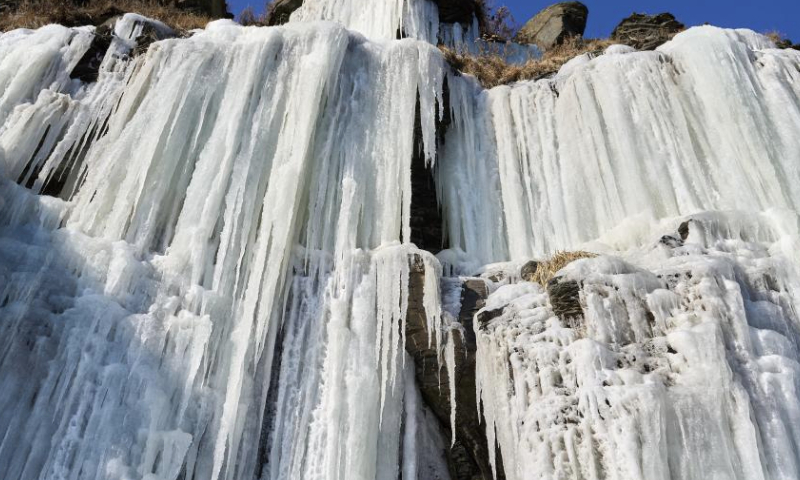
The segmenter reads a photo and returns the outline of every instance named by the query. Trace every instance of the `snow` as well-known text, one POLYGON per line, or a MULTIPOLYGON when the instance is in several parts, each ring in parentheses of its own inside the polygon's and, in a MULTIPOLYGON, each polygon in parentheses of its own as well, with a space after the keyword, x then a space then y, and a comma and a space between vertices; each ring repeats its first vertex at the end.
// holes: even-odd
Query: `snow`
POLYGON ((308 0, 285 27, 255 28, 220 20, 187 38, 158 41, 140 56, 133 49, 147 19, 131 14, 119 21, 96 83, 84 84, 68 75, 91 44, 92 29, 52 26, 0 34, 0 470, 4 478, 203 479, 447 479, 447 443, 421 397, 404 346, 411 257, 421 259, 425 270, 423 301, 431 343, 455 393, 455 336, 464 334, 459 318, 461 276, 481 276, 492 293, 483 312, 503 311, 489 322, 475 321, 479 388, 490 444, 499 443, 506 478, 789 479, 800 477, 798 374, 800 143, 800 52, 780 50, 755 32, 704 27, 689 29, 653 53, 612 46, 602 56, 579 56, 550 78, 482 90, 474 79, 451 72, 433 43, 443 36, 466 49, 476 32, 440 25, 432 2, 308 0), (436 172, 436 187, 451 248, 434 256, 411 245, 411 169, 418 101, 422 157, 436 172), (530 259, 578 247, 602 254, 567 265, 558 276, 579 283, 583 319, 557 318, 545 287, 521 281, 518 269, 530 259), (447 82, 451 124, 442 139, 435 127, 443 117, 447 82), (688 221, 688 237, 677 232, 688 221))

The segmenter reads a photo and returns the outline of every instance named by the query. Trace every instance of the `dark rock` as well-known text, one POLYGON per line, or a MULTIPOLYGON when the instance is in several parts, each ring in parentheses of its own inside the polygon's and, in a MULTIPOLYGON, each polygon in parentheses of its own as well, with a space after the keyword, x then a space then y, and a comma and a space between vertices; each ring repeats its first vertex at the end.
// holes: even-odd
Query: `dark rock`
POLYGON ((70 78, 77 79, 85 83, 92 83, 96 81, 98 77, 101 64, 112 41, 113 22, 109 28, 106 22, 95 30, 94 37, 90 46, 75 66, 70 74, 70 78))
POLYGON ((520 272, 520 278, 526 281, 531 281, 537 270, 539 262, 535 261, 529 261, 521 267, 520 272))
POLYGON ((688 220, 686 221, 681 223, 678 229, 678 232, 680 236, 681 240, 685 241, 688 237, 690 231, 689 228, 689 224, 692 220, 688 220))
POLYGON ((483 311, 478 314, 476 320, 478 324, 478 328, 482 330, 490 322, 496 318, 500 317, 503 313, 503 308, 500 309, 483 311))
MULTIPOLYGON (((90 46, 70 73, 70 77, 86 83, 91 83, 97 80, 101 64, 113 40, 115 26, 122 14, 118 14, 107 19, 95 29, 94 37, 90 46)), ((146 52, 150 45, 154 42, 177 36, 176 32, 162 27, 158 27, 153 23, 147 21, 143 22, 141 35, 136 40, 136 46, 130 55, 134 56, 146 52)), ((114 8, 113 11, 120 12, 114 8)))
POLYGON ((567 326, 574 328, 579 320, 584 317, 584 313, 580 301, 580 285, 575 281, 562 280, 559 276, 549 282, 547 286, 547 291, 552 309, 557 316, 567 323, 567 326))
POLYGON ((659 241, 659 243, 666 246, 670 248, 675 248, 683 246, 684 244, 683 240, 673 235, 663 235, 659 241))
POLYGON ((685 29, 684 25, 676 20, 672 14, 664 13, 653 15, 635 13, 623 20, 612 32, 611 39, 620 43, 628 45, 640 50, 652 50, 667 42, 676 34, 685 29))
POLYGON ((439 20, 443 23, 460 23, 463 25, 471 25, 474 17, 478 11, 478 7, 474 0, 433 0, 437 3, 439 10, 439 20))
POLYGON ((549 49, 564 42, 568 38, 583 35, 586 26, 588 15, 588 8, 580 2, 566 2, 549 6, 540 12, 525 24, 516 35, 515 42, 525 44, 534 44, 545 50, 549 49))
POLYGON ((281 25, 287 23, 291 14, 301 6, 304 0, 275 0, 273 4, 270 5, 266 21, 269 26, 281 25))
POLYGON ((132 53, 133 57, 146 52, 152 43, 162 40, 176 37, 177 33, 174 31, 156 27, 153 23, 145 22, 142 27, 142 31, 139 37, 136 38, 136 47, 132 53))
MULTIPOLYGON (((456 443, 445 452, 453 480, 472 480, 476 478, 492 479, 485 428, 486 422, 481 420, 476 400, 475 365, 477 347, 472 329, 472 318, 484 305, 488 292, 485 282, 479 279, 471 279, 464 283, 462 289, 462 306, 459 318, 465 329, 463 337, 456 336, 455 343, 456 373, 457 379, 455 397, 457 405, 456 414, 456 443)), ((449 375, 445 369, 440 369, 437 356, 437 347, 429 343, 429 335, 423 302, 425 265, 417 255, 410 258, 409 294, 406 327, 406 350, 414 359, 416 377, 423 399, 439 421, 442 431, 450 437, 450 398, 449 375)), ((495 478, 504 478, 501 470, 495 478)))
MULTIPOLYGON (((414 147, 411 165, 411 181, 412 193, 410 217, 410 240, 419 248, 435 254, 448 247, 443 228, 443 218, 438 199, 432 166, 426 163, 423 152, 424 148, 419 97, 415 109, 414 147)), ((449 113, 441 119, 437 116, 435 125, 438 139, 443 142, 445 133, 450 123, 449 88, 446 81, 443 87, 443 109, 449 113)))
POLYGON ((214 18, 230 17, 227 10, 227 4, 225 0, 174 0, 174 5, 182 9, 206 14, 214 18))

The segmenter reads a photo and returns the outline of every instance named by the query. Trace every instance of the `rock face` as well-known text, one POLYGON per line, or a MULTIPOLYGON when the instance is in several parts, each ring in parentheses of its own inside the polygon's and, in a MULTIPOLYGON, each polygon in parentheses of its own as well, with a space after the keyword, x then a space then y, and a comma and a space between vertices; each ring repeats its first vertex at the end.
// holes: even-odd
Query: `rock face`
POLYGON ((174 4, 179 8, 201 12, 215 18, 219 18, 228 16, 226 0, 175 0, 174 4))
POLYGON ((437 4, 439 8, 439 20, 443 23, 460 23, 466 25, 472 24, 473 16, 476 14, 477 8, 475 0, 434 0, 437 4))
POLYGON ((676 34, 686 28, 670 13, 662 13, 655 15, 650 15, 635 13, 623 20, 614 30, 611 36, 612 40, 631 46, 640 50, 652 50, 668 41, 676 34))
MULTIPOLYGON (((464 328, 463 338, 458 336, 455 344, 456 374, 456 440, 446 453, 452 480, 472 480, 478 478, 491 479, 492 475, 484 425, 478 413, 476 398, 475 367, 477 346, 472 324, 473 315, 483 307, 489 293, 484 280, 470 279, 463 282, 459 320, 464 328)), ((447 370, 439 368, 436 346, 429 344, 429 335, 423 302, 424 286, 424 264, 420 257, 410 257, 409 296, 406 329, 406 350, 414 359, 416 376, 423 399, 439 420, 442 429, 450 439, 450 390, 447 370)), ((495 478, 500 479, 504 478, 501 467, 495 478)), ((502 465, 498 460, 498 468, 502 465)))
POLYGON ((289 21, 290 14, 302 5, 303 0, 275 0, 273 4, 270 5, 267 17, 267 24, 270 26, 281 25, 289 21))
POLYGON ((575 328, 584 314, 580 301, 580 285, 575 281, 566 281, 558 277, 556 277, 548 283, 546 288, 550 301, 553 312, 567 324, 571 328, 575 328))
MULTIPOLYGON (((85 83, 91 83, 97 80, 101 64, 113 42, 115 26, 122 16, 118 15, 107 20, 96 28, 92 42, 89 48, 84 54, 70 73, 71 78, 80 80, 85 83)), ((133 56, 144 54, 152 43, 177 36, 177 32, 165 26, 156 27, 156 23, 148 22, 141 22, 142 29, 141 33, 136 39, 134 48, 129 52, 133 56)))
POLYGON ((532 281, 533 278, 539 266, 539 262, 535 261, 529 261, 522 266, 520 270, 520 278, 526 281, 532 281))
POLYGON ((582 36, 585 30, 588 14, 588 8, 580 2, 566 2, 552 5, 541 11, 524 25, 515 37, 515 42, 526 44, 534 44, 545 50, 562 43, 565 39, 575 36, 582 36))

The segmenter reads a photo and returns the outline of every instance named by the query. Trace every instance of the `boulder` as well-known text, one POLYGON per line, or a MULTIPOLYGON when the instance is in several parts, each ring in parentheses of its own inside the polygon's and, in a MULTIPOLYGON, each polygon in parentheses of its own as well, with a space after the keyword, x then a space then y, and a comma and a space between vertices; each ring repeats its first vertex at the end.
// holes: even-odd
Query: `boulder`
POLYGON ((227 4, 225 0, 175 0, 174 5, 181 9, 203 13, 213 18, 218 18, 229 17, 227 9, 227 4))
POLYGON ((540 49, 546 50, 564 42, 567 38, 583 35, 586 26, 588 15, 588 8, 580 2, 566 2, 549 6, 540 12, 525 24, 516 35, 515 42, 523 44, 536 44, 540 49))
POLYGON ((520 279, 527 281, 534 281, 534 276, 539 266, 539 262, 535 261, 529 261, 522 266, 520 270, 520 279))
POLYGON ((292 13, 302 5, 303 0, 275 0, 268 8, 268 12, 266 21, 269 26, 281 25, 287 23, 292 13))
POLYGON ((640 50, 652 50, 667 42, 676 34, 685 29, 684 25, 676 20, 671 13, 662 13, 655 15, 650 15, 635 13, 624 19, 614 30, 611 35, 611 40, 631 46, 640 50))

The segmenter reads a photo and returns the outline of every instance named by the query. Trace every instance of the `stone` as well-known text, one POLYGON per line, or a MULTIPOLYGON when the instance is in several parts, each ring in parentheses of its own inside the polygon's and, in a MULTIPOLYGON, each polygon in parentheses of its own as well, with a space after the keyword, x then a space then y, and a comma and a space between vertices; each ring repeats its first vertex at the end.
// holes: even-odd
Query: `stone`
POLYGON ((96 81, 98 77, 101 64, 112 41, 113 27, 119 17, 115 17, 105 22, 95 29, 94 36, 89 47, 70 73, 70 78, 79 80, 85 83, 92 83, 96 81))
POLYGON ((565 280, 557 276, 549 282, 546 289, 548 294, 551 306, 555 314, 570 328, 576 328, 579 324, 584 315, 583 309, 580 302, 580 286, 577 281, 565 280))
POLYGON ((580 2, 566 2, 552 5, 541 11, 524 25, 516 35, 515 42, 523 44, 535 44, 544 51, 562 43, 570 37, 583 36, 588 16, 588 8, 580 2))
POLYGON ((292 13, 302 5, 303 0, 275 0, 268 8, 267 20, 267 25, 272 26, 281 25, 287 23, 292 13))
MULTIPOLYGON (((472 324, 475 313, 482 308, 489 293, 485 281, 476 278, 465 280, 462 286, 460 321, 464 327, 464 337, 456 337, 455 344, 456 398, 456 442, 445 451, 452 480, 473 480, 477 478, 493 478, 489 461, 489 448, 485 430, 486 422, 481 419, 477 406, 475 368, 477 346, 472 324)), ((448 370, 439 367, 436 345, 430 345, 426 314, 423 303, 425 270, 424 264, 418 255, 412 255, 409 259, 409 283, 405 349, 414 360, 415 374, 421 394, 426 404, 437 418, 444 437, 450 439, 450 391, 448 370)), ((503 479, 502 463, 498 462, 497 480, 503 479)))
POLYGON ((691 220, 688 220, 681 223, 678 229, 678 232, 682 241, 687 239, 690 232, 690 228, 689 230, 691 220))
POLYGON ((174 5, 182 9, 204 13, 214 18, 230 17, 227 10, 227 4, 225 0, 174 0, 174 5))
POLYGON ((468 26, 472 24, 473 18, 478 10, 475 0, 434 0, 438 6, 439 12, 439 19, 441 23, 459 23, 463 25, 468 26))
MULTIPOLYGON (((70 73, 70 78, 77 79, 85 83, 92 83, 97 80, 101 64, 112 42, 116 23, 122 17, 122 12, 114 8, 108 12, 116 12, 115 16, 110 17, 95 29, 92 43, 70 73)), ((142 32, 136 40, 136 46, 131 52, 132 57, 146 52, 150 45, 154 42, 177 36, 177 32, 171 29, 166 29, 146 20, 142 25, 142 32)))
POLYGON ((539 262, 535 261, 529 261, 522 266, 520 270, 520 279, 527 281, 533 281, 533 277, 538 269, 539 262))
POLYGON ((625 18, 614 30, 611 35, 611 40, 631 46, 640 50, 653 50, 671 39, 676 34, 685 29, 684 25, 676 20, 671 13, 663 13, 652 15, 634 13, 629 17, 625 18))

